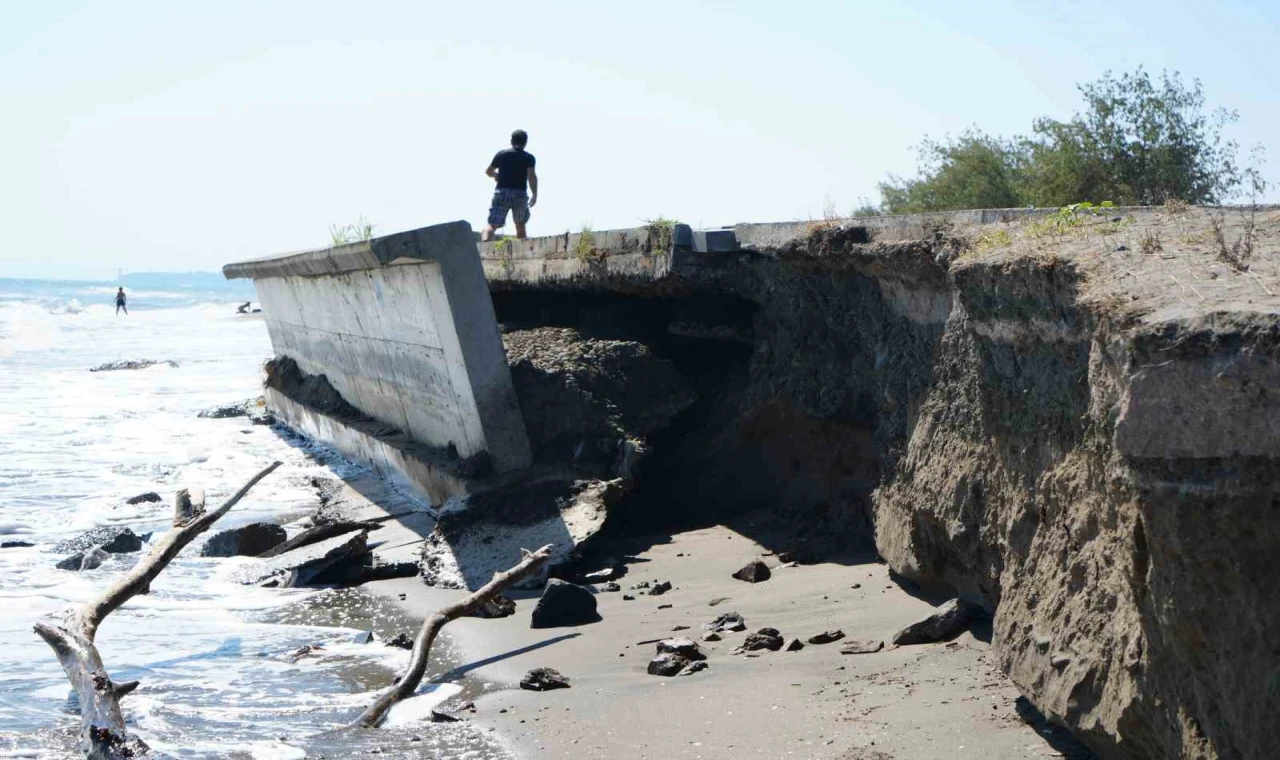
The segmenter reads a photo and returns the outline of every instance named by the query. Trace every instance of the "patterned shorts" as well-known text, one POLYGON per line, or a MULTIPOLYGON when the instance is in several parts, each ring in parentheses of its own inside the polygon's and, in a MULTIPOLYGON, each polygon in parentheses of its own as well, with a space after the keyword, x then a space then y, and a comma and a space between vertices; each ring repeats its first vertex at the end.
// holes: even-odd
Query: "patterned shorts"
POLYGON ((517 224, 526 224, 530 216, 527 194, 523 191, 506 188, 498 188, 494 194, 488 217, 489 225, 497 228, 505 225, 508 210, 511 210, 513 221, 517 224))

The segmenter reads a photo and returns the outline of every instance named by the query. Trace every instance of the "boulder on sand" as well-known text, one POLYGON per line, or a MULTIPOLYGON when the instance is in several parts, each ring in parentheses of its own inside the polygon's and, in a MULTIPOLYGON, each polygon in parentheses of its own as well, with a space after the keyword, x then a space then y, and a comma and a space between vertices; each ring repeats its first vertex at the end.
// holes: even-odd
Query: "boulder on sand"
POLYGON ((531 628, 542 628, 579 625, 596 622, 602 619, 597 611, 597 603, 593 594, 586 588, 558 579, 549 579, 531 617, 531 628))
POLYGON ((734 573, 732 577, 751 583, 756 583, 768 580, 771 576, 771 572, 765 563, 761 560, 757 559, 749 563, 734 573))
POLYGON ((58 543, 51 550, 56 553, 81 554, 93 547, 101 547, 106 553, 126 553, 138 551, 143 547, 144 539, 133 532, 130 528, 122 527, 103 526, 88 531, 74 538, 58 543))
POLYGON ((664 654, 669 653, 678 655, 692 661, 703 660, 707 658, 696 642, 687 638, 672 638, 657 642, 656 649, 658 654, 664 654))
POLYGON ((689 659, 678 654, 672 653, 663 653, 651 660, 647 667, 647 672, 652 675, 670 677, 676 675, 690 663, 689 659))
POLYGON ((839 640, 843 638, 845 634, 840 630, 827 631, 807 638, 807 644, 819 645, 831 643, 839 640))
POLYGON ((259 522, 220 532, 211 537, 205 544, 201 551, 201 557, 222 557, 243 556, 256 557, 287 541, 287 534, 284 528, 271 523, 259 522))
POLYGON ((866 654, 880 652, 884 647, 883 641, 877 640, 851 640, 842 645, 840 649, 840 654, 866 654))
POLYGON ((537 691, 544 691, 563 688, 570 688, 569 679, 552 668, 536 668, 529 671, 521 680, 519 684, 522 689, 537 691))
POLYGON ((735 612, 721 614, 707 626, 710 630, 717 633, 742 631, 746 629, 745 620, 741 615, 735 612))
POLYGON ((367 540, 368 530, 356 530, 268 559, 261 558, 256 562, 238 569, 233 578, 242 584, 275 587, 296 587, 326 583, 326 577, 341 573, 353 564, 360 564, 369 551, 367 540))
POLYGON ((899 630, 892 638, 892 643, 896 645, 908 645, 938 642, 953 638, 966 630, 973 618, 973 611, 972 607, 958 599, 952 599, 937 607, 925 617, 899 630))
POLYGON ((82 571, 96 569, 102 565, 110 556, 100 547, 92 547, 84 552, 72 555, 57 563, 56 568, 73 571, 82 571))
POLYGON ((756 651, 762 649, 777 651, 782 648, 784 641, 777 629, 769 628, 762 628, 758 632, 746 635, 741 648, 747 651, 756 651))

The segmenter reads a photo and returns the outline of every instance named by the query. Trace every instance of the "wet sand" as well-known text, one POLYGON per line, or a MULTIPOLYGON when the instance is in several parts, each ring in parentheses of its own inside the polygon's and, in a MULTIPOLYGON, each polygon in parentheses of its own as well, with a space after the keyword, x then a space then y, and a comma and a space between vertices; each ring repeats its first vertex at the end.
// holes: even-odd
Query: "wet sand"
MULTIPOLYGON (((496 733, 517 756, 580 758, 794 758, 997 760, 1080 755, 1063 730, 1024 721, 1026 706, 1013 686, 994 667, 988 644, 968 632, 952 642, 891 648, 873 654, 841 655, 841 642, 750 656, 730 654, 746 634, 765 626, 777 628, 788 641, 839 628, 851 639, 888 639, 895 630, 928 612, 932 605, 893 582, 885 565, 835 563, 782 567, 774 556, 763 557, 774 570, 771 580, 753 585, 731 578, 731 573, 766 550, 729 528, 719 526, 676 534, 630 555, 622 592, 596 594, 603 621, 585 626, 534 630, 528 624, 537 595, 518 595, 516 615, 498 620, 460 619, 443 629, 454 660, 464 662, 447 675, 491 684, 467 719, 496 733), (722 642, 702 643, 710 667, 700 672, 667 678, 646 674, 655 646, 636 642, 670 636, 701 637, 705 623, 730 610, 745 616, 747 632, 723 634, 722 642), (572 680, 570 689, 534 693, 515 688, 521 676, 533 667, 553 667, 572 680), (669 580, 675 588, 660 597, 629 589, 635 583, 669 580)), ((365 585, 420 618, 464 592, 429 588, 415 577, 365 585)))

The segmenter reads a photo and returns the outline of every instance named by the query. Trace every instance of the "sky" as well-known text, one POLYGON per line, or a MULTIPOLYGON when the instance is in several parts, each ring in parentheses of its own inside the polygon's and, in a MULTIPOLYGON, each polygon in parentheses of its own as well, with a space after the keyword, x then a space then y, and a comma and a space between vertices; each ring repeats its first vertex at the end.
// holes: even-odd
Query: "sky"
POLYGON ((1076 84, 1142 66, 1200 79, 1211 105, 1236 109, 1241 120, 1226 133, 1246 148, 1261 142, 1271 154, 1264 174, 1280 188, 1280 3, 1053 0, 1037 2, 755 2, 434 2, 279 2, 0 2, 0 277, 114 278, 118 270, 213 270, 230 261, 328 245, 330 226, 367 218, 381 234, 459 219, 483 226, 492 184, 483 171, 514 128, 527 129, 542 183, 529 234, 631 226, 661 215, 698 226, 819 218, 829 206, 847 214, 889 174, 915 174, 915 144, 975 125, 996 134, 1026 133, 1035 116, 1068 118, 1080 105, 1076 84))

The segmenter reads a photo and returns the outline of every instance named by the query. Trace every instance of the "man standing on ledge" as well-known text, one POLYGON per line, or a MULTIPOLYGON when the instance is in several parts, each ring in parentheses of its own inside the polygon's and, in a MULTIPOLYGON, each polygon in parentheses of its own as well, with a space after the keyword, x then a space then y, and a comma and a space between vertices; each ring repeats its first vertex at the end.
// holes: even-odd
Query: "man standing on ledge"
POLYGON ((496 187, 486 225, 481 236, 481 241, 491 241, 497 229, 505 226, 507 211, 511 212, 516 231, 516 237, 523 240, 526 236, 526 226, 532 207, 537 203, 538 183, 535 171, 535 157, 525 149, 529 137, 524 130, 515 130, 511 136, 511 148, 500 151, 494 157, 486 171, 487 175, 496 179, 496 187))

